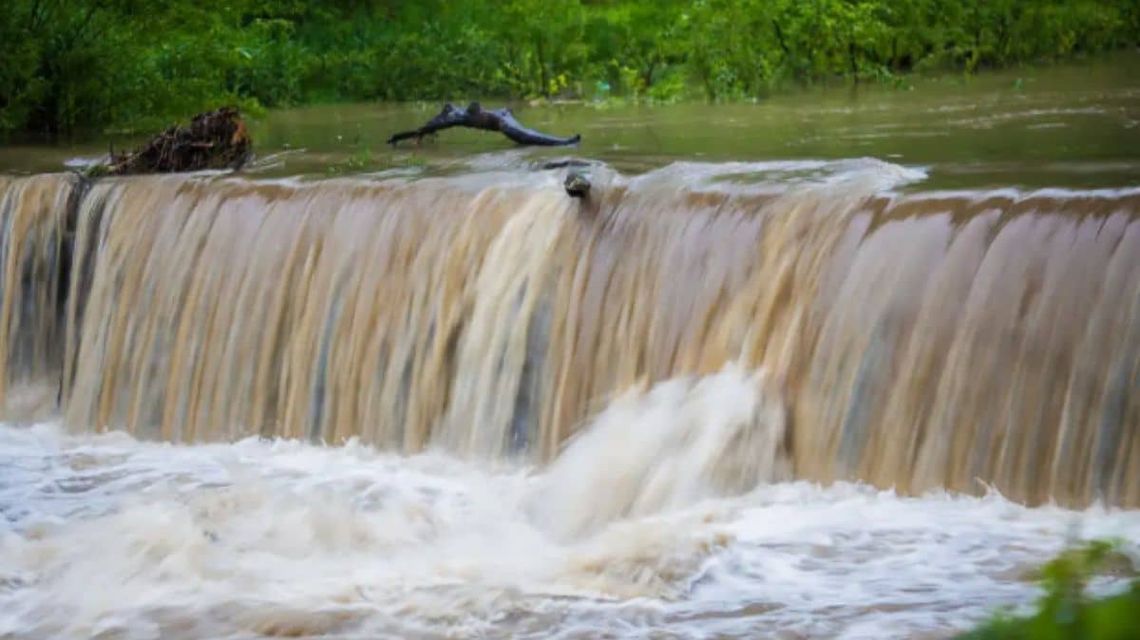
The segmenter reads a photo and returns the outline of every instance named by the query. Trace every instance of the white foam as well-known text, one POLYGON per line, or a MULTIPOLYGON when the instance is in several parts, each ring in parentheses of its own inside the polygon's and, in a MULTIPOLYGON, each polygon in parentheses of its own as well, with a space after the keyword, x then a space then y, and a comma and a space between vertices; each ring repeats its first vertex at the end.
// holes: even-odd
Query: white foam
POLYGON ((771 396, 762 394, 763 375, 751 375, 731 366, 720 373, 700 379, 678 379, 659 384, 647 394, 636 389, 617 398, 571 442, 545 472, 531 510, 546 529, 565 539, 594 531, 621 517, 639 517, 686 507, 709 498, 744 493, 760 484, 788 477, 789 466, 783 458, 784 410, 771 396))
POLYGON ((703 379, 673 381, 617 399, 548 469, 492 469, 435 453, 400 458, 352 442, 340 449, 251 439, 228 445, 175 446, 135 441, 121 434, 70 437, 51 425, 0 430, 0 637, 233 638, 285 634, 336 637, 643 637, 654 630, 685 637, 729 636, 882 638, 941 635, 969 625, 1002 604, 1025 605, 1037 594, 1022 574, 1058 551, 1077 524, 1082 537, 1118 536, 1140 544, 1140 512, 1094 509, 1079 513, 1054 508, 1026 509, 994 495, 982 498, 932 495, 914 499, 847 483, 825 489, 802 482, 765 482, 781 475, 782 412, 757 374, 730 369, 703 379))

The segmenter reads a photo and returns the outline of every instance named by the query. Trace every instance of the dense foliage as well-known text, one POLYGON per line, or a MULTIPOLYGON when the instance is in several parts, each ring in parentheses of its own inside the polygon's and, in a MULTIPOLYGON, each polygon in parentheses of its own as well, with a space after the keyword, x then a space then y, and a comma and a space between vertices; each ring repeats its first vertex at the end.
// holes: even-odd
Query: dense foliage
POLYGON ((225 102, 264 107, 322 101, 438 99, 468 97, 601 97, 616 95, 659 101, 682 98, 737 99, 759 96, 785 82, 805 83, 840 77, 861 80, 889 78, 899 73, 927 69, 964 70, 1060 58, 1135 45, 1140 41, 1140 0, 342 0, 335 2, 301 0, 6 0, 0 21, 0 130, 57 133, 120 126, 150 126, 225 102))
POLYGON ((1037 604, 1037 611, 1028 617, 1000 616, 978 629, 962 636, 958 640, 1134 640, 1140 637, 1140 580, 1134 580, 1128 590, 1117 595, 1099 599, 1090 598, 1085 589, 1094 576, 1104 573, 1134 573, 1131 560, 1116 550, 1113 544, 1101 541, 1095 541, 1066 551, 1043 567, 1040 578, 1043 594, 1037 604))

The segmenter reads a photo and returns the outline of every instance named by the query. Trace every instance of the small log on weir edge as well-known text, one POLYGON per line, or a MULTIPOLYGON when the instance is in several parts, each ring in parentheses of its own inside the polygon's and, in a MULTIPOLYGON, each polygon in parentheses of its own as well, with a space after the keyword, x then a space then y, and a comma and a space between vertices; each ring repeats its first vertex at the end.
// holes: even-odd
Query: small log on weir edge
POLYGON ((583 199, 587 197, 592 186, 588 174, 581 169, 591 167, 591 162, 574 159, 547 162, 541 166, 545 170, 568 168, 563 184, 566 192, 569 197, 583 199))
POLYGON ((401 141, 414 138, 418 141, 427 135, 436 133, 440 130, 458 126, 498 132, 520 145, 541 146, 564 146, 576 144, 580 141, 580 135, 576 134, 570 137, 564 138, 548 135, 525 127, 518 122, 509 108, 485 110, 477 102, 473 102, 465 109, 460 109, 449 103, 445 104, 441 112, 418 129, 394 134, 387 140, 388 144, 395 145, 401 141))
POLYGON ((581 199, 587 197, 591 188, 591 183, 585 174, 576 170, 572 170, 568 172, 563 184, 567 194, 573 198, 577 198, 581 199))

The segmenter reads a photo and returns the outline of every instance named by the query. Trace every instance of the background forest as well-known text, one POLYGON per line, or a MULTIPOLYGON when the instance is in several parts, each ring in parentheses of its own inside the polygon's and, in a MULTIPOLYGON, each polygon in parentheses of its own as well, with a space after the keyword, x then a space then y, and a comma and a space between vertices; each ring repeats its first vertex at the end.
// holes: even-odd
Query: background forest
POLYGON ((305 1, 286 0, 7 0, 0 18, 0 133, 66 134, 153 127, 224 102, 234 102, 248 110, 320 102, 467 98, 624 98, 666 102, 684 99, 731 100, 757 98, 783 86, 840 80, 890 82, 906 72, 959 71, 1060 59, 1137 45, 1140 40, 1140 0, 376 0, 305 1))

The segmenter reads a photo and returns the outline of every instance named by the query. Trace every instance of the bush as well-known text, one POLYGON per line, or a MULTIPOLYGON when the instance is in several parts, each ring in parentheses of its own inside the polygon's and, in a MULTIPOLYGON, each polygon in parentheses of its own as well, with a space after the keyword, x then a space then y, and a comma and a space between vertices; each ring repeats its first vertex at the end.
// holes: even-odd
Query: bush
POLYGON ((1118 552, 1114 543, 1095 541, 1064 552, 1043 567, 1040 578, 1044 593, 1039 600, 1035 614, 1024 618, 1000 616, 974 631, 960 636, 960 640, 1135 640, 1140 636, 1140 580, 1134 580, 1126 593, 1095 600, 1087 595, 1086 588, 1091 578, 1115 565, 1132 570, 1131 561, 1118 552))

